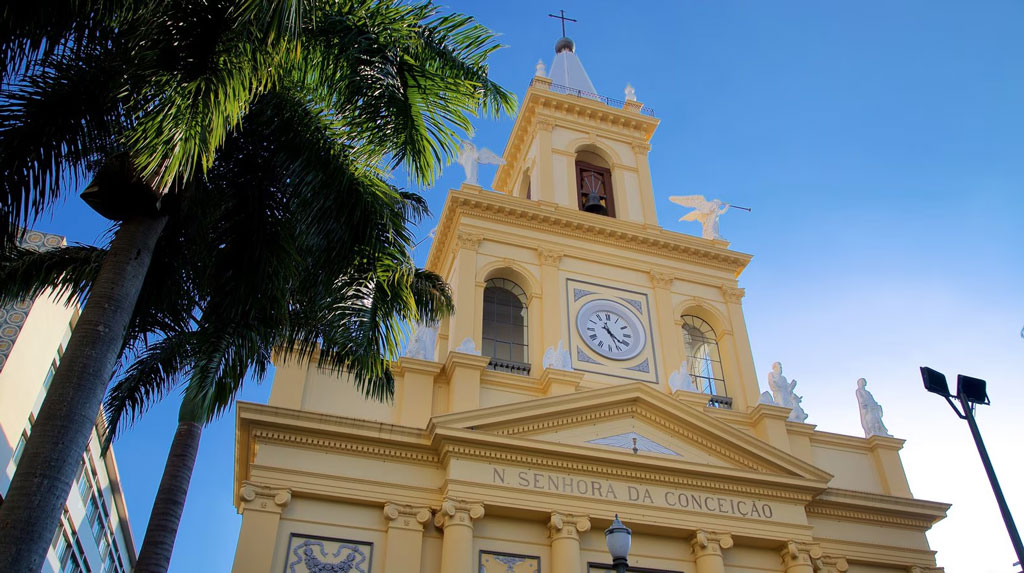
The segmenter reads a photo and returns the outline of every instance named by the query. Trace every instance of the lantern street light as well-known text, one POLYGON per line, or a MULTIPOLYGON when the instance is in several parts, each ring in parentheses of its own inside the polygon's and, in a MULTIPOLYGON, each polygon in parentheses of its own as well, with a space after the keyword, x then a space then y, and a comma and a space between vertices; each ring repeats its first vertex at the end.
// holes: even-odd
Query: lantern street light
POLYGON ((605 530, 607 548, 613 559, 613 567, 616 573, 626 573, 628 566, 628 555, 631 543, 631 530, 620 521, 617 513, 614 520, 608 529, 605 530))
POLYGON ((967 421, 992 488, 1004 522, 1018 559, 1017 565, 1024 562, 1024 547, 1004 497, 974 417, 974 407, 979 404, 984 405, 990 404, 986 389, 986 381, 963 375, 958 375, 956 397, 960 403, 960 410, 953 401, 944 374, 927 367, 920 368, 926 390, 944 397, 959 417, 967 421))

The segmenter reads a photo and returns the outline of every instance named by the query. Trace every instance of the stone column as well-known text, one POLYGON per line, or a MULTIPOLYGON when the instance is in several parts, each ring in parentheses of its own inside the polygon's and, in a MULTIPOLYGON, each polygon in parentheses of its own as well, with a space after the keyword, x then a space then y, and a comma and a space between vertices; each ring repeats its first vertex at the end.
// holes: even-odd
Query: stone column
POLYGON ((725 573, 724 560, 722 550, 733 546, 733 540, 730 534, 703 530, 697 530, 690 542, 696 561, 696 573, 725 573))
POLYGON ((822 557, 822 552, 819 546, 815 544, 806 544, 790 540, 785 545, 780 552, 785 573, 814 573, 813 561, 822 557))
POLYGON ((581 569, 580 540, 579 533, 589 531, 591 524, 588 517, 556 512, 552 512, 548 525, 551 542, 551 557, 553 573, 579 573, 581 569))
POLYGON ((291 491, 287 489, 279 489, 245 481, 239 492, 240 503, 239 510, 243 518, 232 569, 234 573, 270 572, 273 559, 281 513, 291 500, 291 491))
POLYGON ((479 519, 484 516, 484 507, 481 503, 464 501, 447 497, 434 517, 435 526, 443 529, 441 569, 445 573, 473 573, 474 566, 473 543, 473 520, 479 519))
POLYGON ((431 512, 429 508, 396 504, 388 502, 384 507, 384 515, 387 522, 387 532, 385 562, 385 571, 421 571, 421 562, 423 526, 431 517, 431 512))

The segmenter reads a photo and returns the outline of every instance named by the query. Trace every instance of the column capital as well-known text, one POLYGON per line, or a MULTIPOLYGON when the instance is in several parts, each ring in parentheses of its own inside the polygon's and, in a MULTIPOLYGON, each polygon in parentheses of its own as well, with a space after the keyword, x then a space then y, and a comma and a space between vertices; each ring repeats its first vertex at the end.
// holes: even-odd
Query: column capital
POLYGON ((535 124, 537 129, 540 131, 551 132, 555 126, 555 122, 550 119, 542 118, 537 120, 535 124))
POLYGON ((808 544, 790 540, 784 545, 780 551, 782 562, 786 569, 794 568, 799 566, 812 567, 812 560, 816 560, 822 557, 822 552, 819 544, 808 544))
POLYGON ((651 149, 651 145, 649 143, 636 141, 631 144, 631 146, 634 152, 639 154, 643 153, 644 154, 648 153, 651 149))
POLYGON ((550 249, 541 247, 537 249, 539 258, 542 265, 558 266, 564 254, 564 252, 560 250, 550 249))
POLYGON ((659 271, 652 271, 649 273, 652 284, 655 288, 671 288, 674 278, 674 277, 671 273, 659 271))
POLYGON ((278 488, 243 480, 243 484, 239 491, 240 509, 243 513, 248 510, 262 511, 280 514, 285 506, 291 501, 291 489, 278 488))
POLYGON ((458 231, 454 240, 456 248, 461 249, 477 250, 483 239, 483 235, 479 233, 474 233, 463 231, 458 231))
POLYGON ((840 557, 829 555, 824 555, 821 557, 813 560, 814 568, 815 573, 841 573, 845 572, 849 569, 849 565, 847 561, 844 557, 840 557))
POLYGON ((387 502, 384 506, 383 512, 388 524, 389 529, 393 527, 418 531, 423 531, 423 525, 429 521, 432 515, 430 508, 421 506, 413 506, 387 502))
POLYGON ((731 534, 720 532, 714 532, 701 529, 698 529, 690 541, 691 546, 696 557, 701 557, 707 555, 721 555, 722 550, 731 548, 734 543, 731 534))
POLYGON ((589 517, 572 514, 556 512, 552 512, 548 524, 549 535, 552 540, 563 538, 570 538, 579 541, 579 533, 589 531, 591 527, 591 523, 589 517))
POLYGON ((723 296, 727 302, 740 303, 745 295, 745 289, 736 287, 726 286, 722 286, 721 289, 723 296))
POLYGON ((446 498, 437 511, 434 517, 434 523, 436 527, 446 529, 450 526, 457 525, 472 527, 472 521, 483 517, 485 513, 483 504, 478 502, 474 502, 452 498, 446 498))

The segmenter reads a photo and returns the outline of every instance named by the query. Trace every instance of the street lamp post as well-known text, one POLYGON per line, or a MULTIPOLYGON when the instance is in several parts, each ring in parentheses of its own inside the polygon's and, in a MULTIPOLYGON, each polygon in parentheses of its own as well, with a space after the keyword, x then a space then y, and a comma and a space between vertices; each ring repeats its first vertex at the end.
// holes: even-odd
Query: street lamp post
POLYGON ((613 559, 613 567, 616 573, 626 573, 628 566, 628 555, 631 543, 631 530, 620 521, 617 513, 614 520, 608 529, 605 530, 607 548, 613 559))
POLYGON ((944 397, 959 417, 967 421, 981 458, 1006 527, 1018 559, 1018 564, 1024 563, 1024 547, 996 476, 974 416, 974 407, 979 404, 986 405, 990 403, 986 390, 986 382, 980 379, 958 374, 956 397, 960 403, 961 409, 957 408, 949 391, 945 375, 929 367, 920 367, 922 377, 926 390, 944 397))

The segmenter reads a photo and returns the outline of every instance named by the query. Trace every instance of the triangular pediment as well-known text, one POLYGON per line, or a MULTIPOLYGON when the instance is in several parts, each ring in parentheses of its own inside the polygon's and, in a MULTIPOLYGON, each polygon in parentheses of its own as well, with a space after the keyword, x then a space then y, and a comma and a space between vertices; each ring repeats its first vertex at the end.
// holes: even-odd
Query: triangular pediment
POLYGON ((482 440, 503 439, 509 447, 543 449, 556 447, 562 452, 570 451, 574 455, 606 460, 610 463, 659 463, 668 467, 721 469, 735 475, 752 474, 816 482, 823 486, 833 477, 826 472, 788 453, 778 449, 700 409, 679 401, 645 384, 640 383, 539 399, 435 417, 430 424, 433 433, 457 432, 463 440, 475 434, 482 440))

